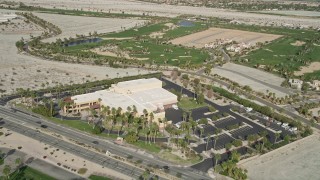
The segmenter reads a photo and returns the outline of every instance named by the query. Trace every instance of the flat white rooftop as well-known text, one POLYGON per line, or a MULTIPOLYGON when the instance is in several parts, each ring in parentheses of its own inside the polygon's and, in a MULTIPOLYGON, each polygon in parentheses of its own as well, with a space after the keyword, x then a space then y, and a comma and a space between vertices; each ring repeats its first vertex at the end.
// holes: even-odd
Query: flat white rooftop
POLYGON ((148 79, 144 79, 122 82, 117 84, 117 88, 120 83, 122 87, 127 89, 129 85, 130 86, 137 86, 136 83, 145 84, 151 84, 160 82, 160 85, 153 87, 149 87, 143 90, 132 93, 124 93, 114 92, 114 90, 102 90, 91 93, 80 95, 78 95, 71 97, 75 104, 82 104, 90 102, 98 101, 98 99, 101 99, 101 105, 117 108, 120 107, 124 110, 126 110, 128 106, 132 107, 133 105, 136 106, 138 112, 142 113, 144 109, 150 111, 154 111, 158 109, 163 107, 163 105, 169 104, 177 102, 177 96, 174 94, 166 90, 161 87, 162 81, 155 78, 148 79))
POLYGON ((115 86, 122 88, 127 88, 137 86, 149 84, 153 83, 157 83, 162 82, 159 79, 155 78, 150 78, 148 79, 141 79, 126 81, 117 83, 117 85, 115 86))

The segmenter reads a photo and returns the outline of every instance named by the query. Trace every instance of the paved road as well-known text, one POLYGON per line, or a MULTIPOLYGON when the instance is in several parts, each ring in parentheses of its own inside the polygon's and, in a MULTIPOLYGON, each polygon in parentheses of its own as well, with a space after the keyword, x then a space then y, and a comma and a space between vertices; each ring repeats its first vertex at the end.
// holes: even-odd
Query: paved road
MULTIPOLYGON (((149 154, 141 153, 133 149, 117 145, 111 142, 99 137, 94 136, 75 130, 59 125, 53 123, 30 115, 19 112, 18 111, 14 112, 0 105, 0 114, 6 121, 17 122, 19 126, 19 129, 23 130, 28 129, 26 125, 34 127, 40 127, 40 125, 47 125, 46 129, 50 131, 64 136, 82 143, 87 144, 100 149, 107 150, 111 153, 125 158, 129 155, 133 156, 135 160, 142 160, 144 165, 148 166, 153 165, 157 165, 161 166, 170 165, 170 174, 175 176, 178 171, 182 174, 183 179, 209 179, 206 173, 201 172, 197 170, 187 167, 186 168, 178 167, 169 164, 156 158, 149 154)), ((45 136, 41 133, 36 134, 33 132, 32 138, 38 138, 38 136, 45 136)), ((73 145, 70 143, 64 142, 59 139, 63 143, 67 144, 67 148, 73 145)), ((70 149, 75 153, 72 153, 77 155, 77 149, 70 149)), ((52 142, 57 142, 57 146, 61 146, 57 140, 52 142)), ((18 130, 15 126, 11 126, 12 129, 18 130)), ((29 129, 26 133, 30 131, 30 127, 29 129)), ((41 137, 41 141, 42 139, 45 137, 41 137)), ((122 173, 122 170, 118 171, 122 173)))
POLYGON ((124 163, 113 159, 108 157, 104 154, 94 152, 68 142, 64 141, 60 139, 43 133, 39 133, 35 130, 25 126, 20 122, 15 122, 6 118, 2 126, 6 128, 24 135, 39 141, 60 149, 67 152, 74 154, 87 160, 101 165, 108 168, 113 169, 136 179, 144 172, 142 170, 124 163))

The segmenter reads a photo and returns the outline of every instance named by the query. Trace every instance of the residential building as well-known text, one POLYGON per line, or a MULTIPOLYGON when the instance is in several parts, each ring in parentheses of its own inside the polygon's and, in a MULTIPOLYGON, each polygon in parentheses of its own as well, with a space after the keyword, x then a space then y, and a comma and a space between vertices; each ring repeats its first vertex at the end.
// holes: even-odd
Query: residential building
POLYGON ((298 89, 301 89, 303 82, 302 80, 296 79, 289 79, 289 83, 291 87, 294 87, 298 89))

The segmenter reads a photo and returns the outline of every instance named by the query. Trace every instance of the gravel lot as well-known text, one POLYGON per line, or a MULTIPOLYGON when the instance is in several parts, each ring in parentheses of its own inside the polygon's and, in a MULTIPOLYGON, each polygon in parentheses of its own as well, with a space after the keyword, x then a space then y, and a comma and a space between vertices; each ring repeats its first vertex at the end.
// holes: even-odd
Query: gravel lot
MULTIPOLYGON (((24 88, 37 89, 42 88, 41 85, 44 84, 50 86, 55 86, 59 83, 63 84, 78 83, 82 83, 87 80, 91 81, 109 78, 137 75, 139 73, 138 69, 131 68, 125 69, 119 69, 107 67, 89 65, 71 64, 44 60, 34 57, 18 53, 15 43, 22 38, 26 39, 30 38, 30 34, 34 36, 40 35, 41 31, 30 31, 30 27, 26 29, 22 28, 16 32, 6 33, 0 33, 0 89, 7 91, 3 94, 8 94, 14 92, 18 88, 24 88)), ((148 73, 148 71, 140 70, 140 74, 148 73)))
POLYGON ((247 85, 251 87, 254 91, 259 91, 265 94, 267 90, 268 90, 275 93, 277 97, 282 97, 288 94, 290 94, 290 91, 280 86, 284 79, 275 75, 253 68, 241 65, 231 63, 227 63, 221 67, 215 67, 212 71, 213 74, 217 74, 223 77, 225 77, 240 84, 241 85, 247 85))
POLYGON ((264 155, 246 160, 240 162, 239 165, 247 169, 248 169, 248 173, 249 179, 270 180, 300 180, 302 179, 315 180, 319 179, 320 175, 320 136, 318 131, 313 135, 308 137, 273 151, 264 155))
POLYGON ((81 35, 88 35, 90 31, 92 34, 95 30, 98 34, 105 33, 117 31, 120 31, 122 27, 128 29, 136 26, 140 26, 144 24, 144 20, 130 19, 126 19, 104 18, 87 17, 79 16, 73 16, 53 14, 39 13, 35 13, 35 15, 41 18, 58 26, 62 30, 62 34, 58 35, 59 36, 54 37, 44 40, 46 42, 51 42, 58 38, 63 39, 63 38, 76 37, 76 34, 81 35))
POLYGON ((218 28, 210 28, 210 29, 200 32, 195 33, 185 36, 177 38, 171 41, 173 44, 177 44, 177 45, 181 44, 185 46, 191 47, 195 46, 197 48, 201 48, 205 47, 205 44, 209 44, 219 39, 229 40, 233 40, 240 43, 244 43, 254 45, 258 42, 262 42, 263 43, 267 41, 272 41, 282 36, 276 35, 263 33, 259 33, 246 31, 228 29, 218 28))
POLYGON ((258 12, 273 14, 281 14, 286 15, 301 16, 316 17, 320 17, 320 12, 312 11, 301 11, 297 10, 293 11, 280 10, 276 11, 260 11, 258 12))
POLYGON ((259 14, 255 14, 230 10, 217 9, 213 8, 197 7, 179 6, 159 4, 154 4, 142 2, 125 0, 94 0, 90 1, 84 0, 39 0, 35 1, 25 0, 20 0, 29 5, 49 7, 53 8, 53 7, 65 9, 80 9, 96 11, 99 10, 115 12, 120 12, 140 14, 144 12, 151 15, 171 16, 175 16, 183 14, 198 15, 218 17, 227 19, 240 21, 252 24, 269 25, 282 26, 280 25, 299 26, 309 26, 317 28, 320 27, 320 21, 316 19, 297 17, 293 17, 274 15, 259 14))

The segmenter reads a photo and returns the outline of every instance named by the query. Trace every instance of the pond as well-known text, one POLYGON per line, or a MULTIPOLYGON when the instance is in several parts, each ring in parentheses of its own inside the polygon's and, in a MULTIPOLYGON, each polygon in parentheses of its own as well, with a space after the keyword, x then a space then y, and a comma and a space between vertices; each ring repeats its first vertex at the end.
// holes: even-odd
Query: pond
POLYGON ((81 44, 92 43, 96 43, 102 41, 102 39, 100 38, 91 38, 93 39, 88 39, 78 40, 65 44, 64 43, 64 47, 76 46, 81 44))
POLYGON ((185 20, 183 20, 179 22, 178 25, 182 27, 192 27, 196 25, 191 21, 185 20))

